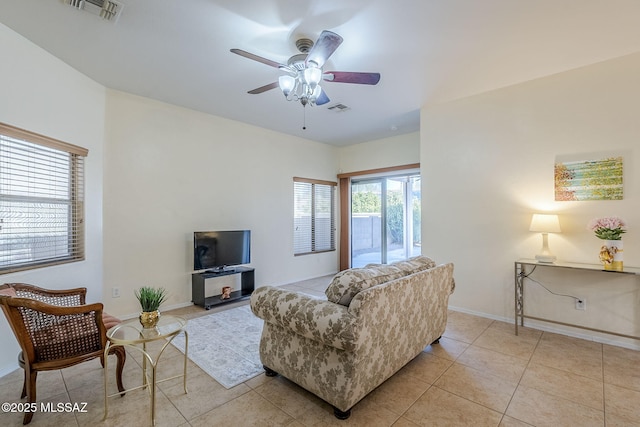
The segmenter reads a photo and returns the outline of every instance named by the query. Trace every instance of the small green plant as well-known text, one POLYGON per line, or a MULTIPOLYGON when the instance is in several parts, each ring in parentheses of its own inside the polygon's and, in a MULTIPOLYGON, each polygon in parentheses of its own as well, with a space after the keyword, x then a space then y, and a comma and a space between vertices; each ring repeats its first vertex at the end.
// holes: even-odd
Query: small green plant
POLYGON ((164 288, 160 288, 146 287, 146 286, 134 291, 136 297, 139 301, 143 312, 150 312, 158 310, 159 306, 165 301, 167 297, 167 293, 164 288))

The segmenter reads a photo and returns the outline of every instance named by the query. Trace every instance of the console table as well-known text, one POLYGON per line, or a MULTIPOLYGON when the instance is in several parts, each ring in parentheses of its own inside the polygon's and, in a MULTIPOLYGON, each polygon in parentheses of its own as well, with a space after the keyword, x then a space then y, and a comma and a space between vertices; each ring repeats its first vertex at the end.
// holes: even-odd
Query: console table
POLYGON ((520 321, 520 326, 524 326, 524 318, 568 326, 603 333, 639 340, 640 336, 634 336, 573 324, 527 315, 525 314, 524 295, 524 283, 529 274, 537 267, 548 268, 557 268, 591 272, 595 274, 610 274, 617 275, 621 274, 630 275, 640 275, 640 268, 625 266, 623 271, 616 271, 604 270, 602 264, 589 264, 558 261, 554 263, 543 263, 533 259, 520 259, 515 262, 515 334, 518 335, 518 321, 520 321))
POLYGON ((212 307, 217 305, 248 298, 253 293, 255 285, 255 269, 247 267, 240 266, 218 272, 205 272, 192 274, 192 302, 196 305, 201 306, 208 310, 212 307), (205 279, 216 278, 236 274, 241 274, 241 288, 230 293, 229 297, 223 299, 220 294, 207 296, 205 289, 205 279))

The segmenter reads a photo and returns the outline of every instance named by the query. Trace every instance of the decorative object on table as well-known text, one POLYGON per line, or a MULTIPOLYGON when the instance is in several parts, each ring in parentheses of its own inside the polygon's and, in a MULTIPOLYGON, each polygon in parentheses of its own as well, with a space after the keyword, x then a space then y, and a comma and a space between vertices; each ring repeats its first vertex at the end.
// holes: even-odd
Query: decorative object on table
POLYGON ((556 159, 554 170, 555 192, 555 201, 613 200, 623 200, 623 157, 610 157, 601 159, 570 161, 562 161, 556 159))
POLYGON ((159 307, 167 298, 167 294, 164 288, 143 287, 134 291, 136 297, 140 303, 142 311, 139 317, 140 322, 145 329, 153 328, 157 325, 160 316, 159 307))
POLYGON ((225 286, 222 288, 221 299, 229 299, 231 295, 232 289, 230 286, 225 286))
POLYGON ((558 215, 552 214, 534 214, 531 222, 529 231, 542 233, 543 243, 541 252, 534 257, 540 262, 547 263, 554 263, 557 257, 551 253, 548 243, 548 233, 560 233, 561 231, 559 223, 558 215))
POLYGON ((611 217, 597 218, 590 221, 587 228, 595 233, 596 237, 604 241, 600 249, 599 258, 603 264, 605 270, 619 271, 623 271, 623 249, 622 234, 626 233, 627 229, 626 221, 616 216, 611 217))

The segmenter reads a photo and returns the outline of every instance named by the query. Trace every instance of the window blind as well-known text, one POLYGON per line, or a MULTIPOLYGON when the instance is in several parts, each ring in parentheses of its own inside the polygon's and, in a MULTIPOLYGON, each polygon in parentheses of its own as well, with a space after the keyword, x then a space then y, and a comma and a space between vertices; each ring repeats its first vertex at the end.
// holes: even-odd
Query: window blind
POLYGON ((88 151, 78 147, 5 125, 0 124, 0 273, 4 273, 75 261, 84 260, 84 157, 88 151))
POLYGON ((294 255, 298 255, 335 250, 335 193, 336 183, 295 177, 294 182, 294 255))

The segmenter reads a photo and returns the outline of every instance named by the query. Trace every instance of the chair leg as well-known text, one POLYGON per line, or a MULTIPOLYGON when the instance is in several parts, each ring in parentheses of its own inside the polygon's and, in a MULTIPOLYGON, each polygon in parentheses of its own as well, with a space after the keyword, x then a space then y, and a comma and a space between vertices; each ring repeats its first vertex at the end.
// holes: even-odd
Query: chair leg
POLYGON ((441 336, 439 337, 431 343, 431 345, 438 344, 439 344, 441 336))
POLYGON ((121 393, 121 397, 125 395, 124 391, 125 389, 123 385, 122 379, 122 375, 124 367, 126 360, 126 351, 123 346, 113 348, 117 358, 116 377, 117 385, 118 389, 121 393))
MULTIPOLYGON (((28 403, 32 404, 36 402, 36 389, 37 371, 33 371, 29 369, 25 369, 25 380, 26 392, 28 399, 28 403), (27 375, 29 379, 27 383, 27 375)), ((34 412, 25 412, 23 420, 23 425, 29 424, 31 422, 34 412)))
POLYGON ((22 393, 21 394, 21 399, 25 398, 27 394, 27 393, 28 373, 27 373, 26 369, 23 369, 24 373, 24 377, 22 393))

